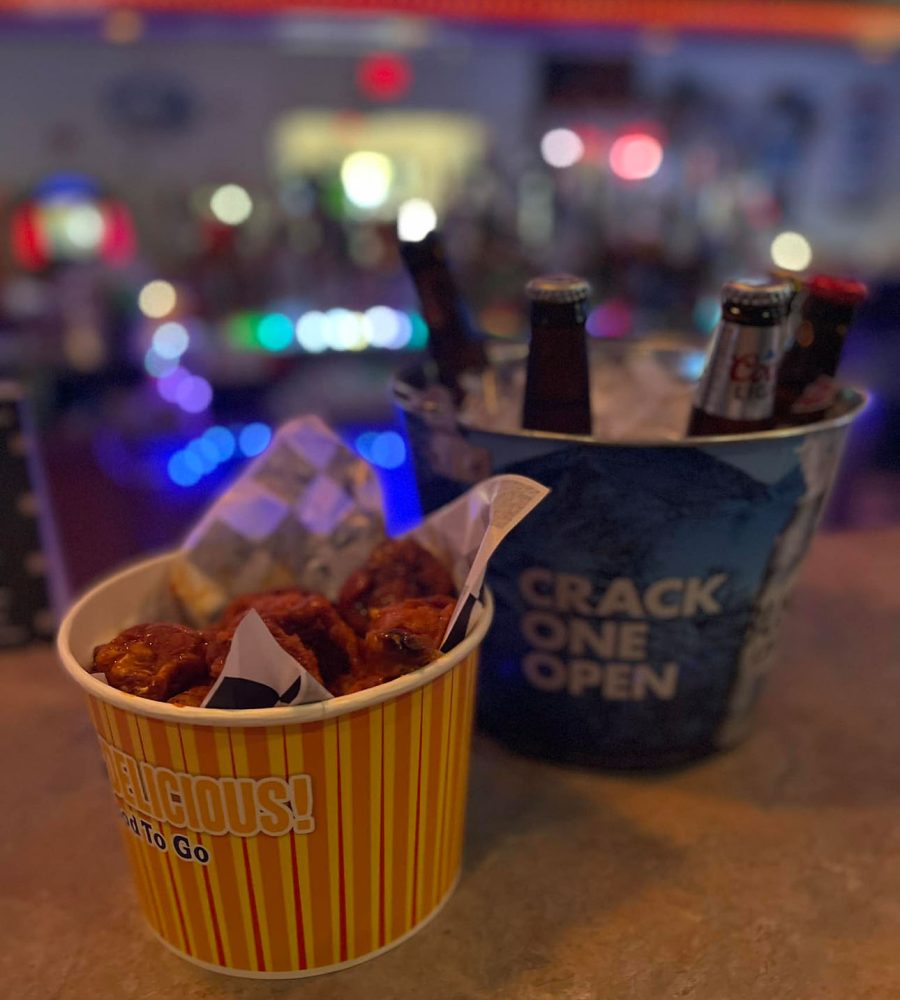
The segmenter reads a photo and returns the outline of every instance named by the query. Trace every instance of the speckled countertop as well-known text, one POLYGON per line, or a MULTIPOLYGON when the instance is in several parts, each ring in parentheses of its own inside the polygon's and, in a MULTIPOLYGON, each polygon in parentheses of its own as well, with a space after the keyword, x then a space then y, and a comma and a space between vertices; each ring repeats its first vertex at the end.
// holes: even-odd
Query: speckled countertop
POLYGON ((804 571, 753 737, 737 750, 671 773, 634 776, 568 770, 515 757, 481 737, 475 744, 464 878, 444 912, 411 940, 382 957, 337 974, 299 981, 253 982, 205 972, 166 952, 145 929, 131 889, 103 768, 80 695, 45 650, 0 656, 3 690, 0 702, 0 872, 0 989, 7 1000, 125 1000, 298 997, 304 1000, 402 998, 557 1000, 700 998, 715 1000, 838 1000, 900 997, 900 530, 819 537, 804 571))

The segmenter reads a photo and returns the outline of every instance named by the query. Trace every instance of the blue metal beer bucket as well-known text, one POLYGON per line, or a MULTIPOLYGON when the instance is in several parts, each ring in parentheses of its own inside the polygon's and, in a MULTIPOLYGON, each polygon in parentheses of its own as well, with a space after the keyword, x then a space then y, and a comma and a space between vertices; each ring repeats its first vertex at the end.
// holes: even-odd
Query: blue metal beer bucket
POLYGON ((394 385, 395 402, 403 414, 424 511, 440 506, 486 475, 508 471, 530 477, 553 489, 549 497, 512 532, 492 559, 488 579, 496 600, 495 624, 482 646, 477 720, 482 728, 520 751, 558 760, 614 767, 647 767, 677 763, 737 743, 749 730, 753 708, 770 665, 785 602, 827 499, 849 424, 864 406, 864 395, 846 389, 829 420, 812 425, 736 437, 711 437, 661 443, 610 443, 531 432, 503 433, 459 423, 447 397, 417 369, 399 376, 394 385))

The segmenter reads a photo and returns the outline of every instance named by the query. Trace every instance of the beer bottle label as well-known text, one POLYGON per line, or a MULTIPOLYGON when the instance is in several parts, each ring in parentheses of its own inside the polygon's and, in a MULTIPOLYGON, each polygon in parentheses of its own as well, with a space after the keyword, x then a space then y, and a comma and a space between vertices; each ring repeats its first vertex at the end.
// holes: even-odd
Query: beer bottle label
POLYGON ((782 332, 779 327, 727 324, 719 331, 722 342, 716 345, 717 363, 707 365, 697 396, 697 406, 708 414, 732 420, 762 420, 772 417, 777 369, 780 361, 782 332))

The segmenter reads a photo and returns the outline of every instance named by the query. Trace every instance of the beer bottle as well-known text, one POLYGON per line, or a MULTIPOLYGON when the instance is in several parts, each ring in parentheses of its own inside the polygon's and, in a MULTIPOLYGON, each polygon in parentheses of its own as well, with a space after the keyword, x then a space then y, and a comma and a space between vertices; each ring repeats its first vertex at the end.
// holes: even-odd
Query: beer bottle
POLYGON ((582 279, 566 273, 536 277, 527 283, 526 292, 531 304, 531 336, 527 367, 522 426, 527 429, 569 434, 590 435, 592 430, 588 363, 585 324, 586 306, 591 287, 582 279))
POLYGON ((486 368, 487 360, 483 344, 474 334, 455 282, 448 265, 442 239, 436 230, 432 230, 420 241, 399 241, 401 255, 418 294, 424 319, 429 329, 429 350, 437 370, 438 380, 452 391, 458 403, 462 395, 459 380, 462 372, 480 372, 486 368))
POLYGON ((858 281, 821 275, 812 277, 807 283, 798 324, 779 367, 776 390, 776 420, 788 424, 806 424, 821 418, 834 400, 836 390, 834 381, 846 333, 857 307, 867 295, 866 287, 858 281))
POLYGON ((774 428, 774 408, 776 372, 785 345, 787 312, 794 291, 787 282, 742 280, 725 283, 722 290, 722 318, 716 330, 705 370, 698 386, 687 432, 688 436, 742 434, 774 428))

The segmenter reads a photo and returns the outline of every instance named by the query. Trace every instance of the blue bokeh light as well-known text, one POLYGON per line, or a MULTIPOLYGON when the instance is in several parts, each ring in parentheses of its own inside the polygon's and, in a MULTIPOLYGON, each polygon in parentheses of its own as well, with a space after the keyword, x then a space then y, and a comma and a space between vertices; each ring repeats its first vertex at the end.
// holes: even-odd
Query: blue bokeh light
POLYGON ((234 456, 236 449, 236 442, 235 437, 231 430, 221 425, 214 425, 204 432, 202 439, 210 444, 215 449, 219 462, 226 462, 234 456))
POLYGON ((189 459, 185 451, 179 450, 170 457, 167 466, 168 476, 175 484, 184 487, 194 486, 202 476, 202 472, 198 470, 193 461, 189 459))
POLYGON ((372 461, 372 446, 379 436, 379 432, 375 431, 366 431, 358 436, 354 442, 354 447, 358 454, 371 464, 372 461))
POLYGON ((144 364, 145 368, 150 375, 155 378, 163 378, 173 373, 178 367, 178 360, 175 358, 165 358, 158 354, 152 346, 147 351, 144 358, 144 364))
POLYGON ((268 446, 272 437, 271 427, 263 423, 256 422, 247 425, 239 432, 238 445, 242 454, 248 457, 253 457, 262 453, 268 446))
POLYGON ((406 461, 406 446, 401 436, 396 431, 386 431, 377 435, 369 447, 370 461, 375 465, 385 469, 397 469, 406 461))
POLYGON ((699 380, 705 367, 706 355, 704 351, 691 351, 683 354, 679 360, 679 372, 682 377, 689 381, 694 381, 699 380))
POLYGON ((202 468, 203 474, 207 474, 217 467, 219 463, 218 451, 212 443, 201 437, 193 440, 188 444, 184 450, 187 456, 195 458, 200 464, 202 468))

